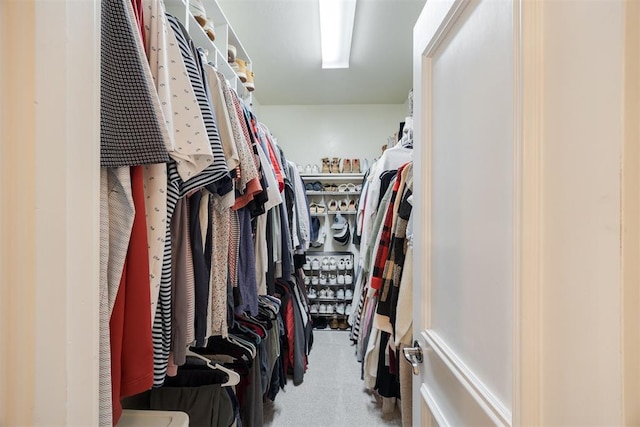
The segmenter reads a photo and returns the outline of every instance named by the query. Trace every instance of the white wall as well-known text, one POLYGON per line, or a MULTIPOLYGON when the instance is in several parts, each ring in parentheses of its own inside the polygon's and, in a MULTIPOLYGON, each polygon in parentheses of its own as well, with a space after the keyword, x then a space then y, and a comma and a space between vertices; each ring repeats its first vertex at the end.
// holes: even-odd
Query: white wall
POLYGON ((409 114, 406 104, 386 104, 382 105, 260 105, 258 119, 268 126, 277 139, 279 145, 283 148, 288 159, 304 166, 308 163, 321 165, 321 158, 330 157, 370 159, 380 156, 382 146, 386 144, 387 138, 397 132, 400 123, 409 114))

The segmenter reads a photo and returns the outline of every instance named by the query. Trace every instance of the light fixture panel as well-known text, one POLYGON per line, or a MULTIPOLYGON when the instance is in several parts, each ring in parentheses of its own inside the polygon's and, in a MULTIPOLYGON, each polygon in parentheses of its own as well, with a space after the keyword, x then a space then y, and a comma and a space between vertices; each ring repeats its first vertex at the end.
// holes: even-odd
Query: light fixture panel
POLYGON ((319 0, 320 23, 322 50, 322 69, 341 68, 348 68, 355 15, 356 4, 356 0, 319 0))

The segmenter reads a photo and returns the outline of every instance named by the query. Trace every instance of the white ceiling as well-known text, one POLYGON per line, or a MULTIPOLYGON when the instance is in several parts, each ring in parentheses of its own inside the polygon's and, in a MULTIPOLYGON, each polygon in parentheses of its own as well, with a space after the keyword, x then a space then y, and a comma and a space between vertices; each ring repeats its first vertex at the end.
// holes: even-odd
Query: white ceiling
POLYGON ((322 70, 321 65, 320 35, 317 0, 219 0, 220 5, 251 59, 255 76, 255 96, 261 105, 372 104, 400 104, 406 101, 408 93, 412 85, 412 39, 413 27, 426 0, 358 0, 357 4, 351 53, 350 68, 322 70))

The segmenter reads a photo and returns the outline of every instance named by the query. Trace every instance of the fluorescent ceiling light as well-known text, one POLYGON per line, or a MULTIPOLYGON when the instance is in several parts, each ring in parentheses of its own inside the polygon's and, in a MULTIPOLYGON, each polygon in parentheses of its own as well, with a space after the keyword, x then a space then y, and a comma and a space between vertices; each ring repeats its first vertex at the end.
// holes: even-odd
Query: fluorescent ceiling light
POLYGON ((356 0, 319 0, 320 23, 321 31, 322 57, 322 68, 348 68, 354 22, 356 4, 356 0))

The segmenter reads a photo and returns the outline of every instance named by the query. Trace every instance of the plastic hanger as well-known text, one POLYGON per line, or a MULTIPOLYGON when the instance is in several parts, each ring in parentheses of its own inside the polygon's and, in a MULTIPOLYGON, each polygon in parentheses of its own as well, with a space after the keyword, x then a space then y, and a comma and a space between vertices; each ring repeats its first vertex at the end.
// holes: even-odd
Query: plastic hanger
POLYGON ((238 384, 240 380, 240 377, 238 373, 221 365, 217 364, 211 364, 211 360, 201 355, 196 353, 189 349, 186 349, 186 356, 192 356, 205 361, 207 366, 212 369, 216 369, 226 373, 228 376, 228 381, 221 386, 233 386, 238 384))

